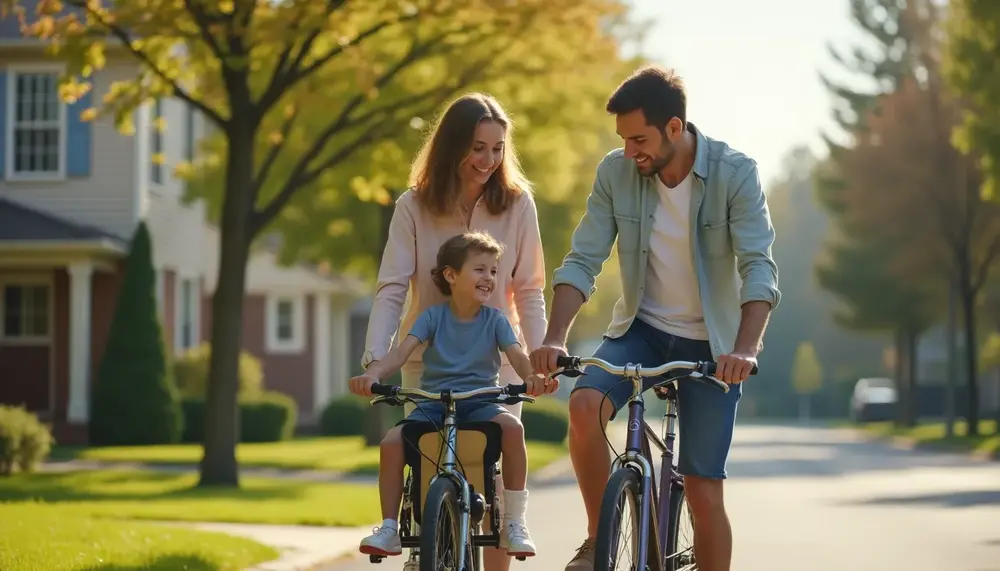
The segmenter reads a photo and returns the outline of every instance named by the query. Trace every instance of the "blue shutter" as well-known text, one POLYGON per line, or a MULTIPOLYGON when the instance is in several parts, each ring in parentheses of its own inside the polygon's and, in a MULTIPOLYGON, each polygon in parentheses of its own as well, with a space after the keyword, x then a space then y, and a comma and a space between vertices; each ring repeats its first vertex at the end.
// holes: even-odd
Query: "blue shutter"
POLYGON ((92 151, 92 123, 81 120, 80 114, 92 106, 92 89, 77 101, 67 107, 67 176, 89 176, 91 171, 92 151))
POLYGON ((7 79, 8 75, 5 69, 0 72, 0 177, 3 176, 6 163, 6 155, 7 151, 6 146, 6 139, 7 105, 6 97, 7 93, 7 79))

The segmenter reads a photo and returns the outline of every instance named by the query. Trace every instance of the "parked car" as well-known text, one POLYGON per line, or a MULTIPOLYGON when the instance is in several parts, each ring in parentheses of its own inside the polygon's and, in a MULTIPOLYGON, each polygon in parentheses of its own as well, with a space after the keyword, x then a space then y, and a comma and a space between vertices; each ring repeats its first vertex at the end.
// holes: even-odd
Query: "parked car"
POLYGON ((887 378, 875 377, 873 378, 861 378, 856 382, 850 404, 850 416, 853 421, 859 423, 885 421, 893 420, 895 416, 895 410, 898 397, 898 393, 894 380, 887 378))

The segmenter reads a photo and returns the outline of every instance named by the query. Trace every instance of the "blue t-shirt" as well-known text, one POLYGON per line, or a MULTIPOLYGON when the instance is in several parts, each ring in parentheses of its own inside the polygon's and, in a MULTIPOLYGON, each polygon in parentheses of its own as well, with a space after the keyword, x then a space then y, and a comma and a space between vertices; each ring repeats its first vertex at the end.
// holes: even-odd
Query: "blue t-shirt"
POLYGON ((461 321, 452 313, 449 302, 431 306, 418 316, 408 334, 427 344, 423 354, 422 388, 430 392, 446 389, 464 391, 498 384, 499 371, 502 364, 501 353, 518 342, 511 325, 504 314, 496 308, 483 306, 475 317, 468 321, 461 321))

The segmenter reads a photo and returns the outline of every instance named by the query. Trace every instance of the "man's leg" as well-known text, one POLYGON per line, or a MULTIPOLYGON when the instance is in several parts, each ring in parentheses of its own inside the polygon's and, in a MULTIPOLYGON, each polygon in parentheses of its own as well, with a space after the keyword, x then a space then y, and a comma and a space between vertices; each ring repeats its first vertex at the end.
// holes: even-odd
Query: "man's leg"
MULTIPOLYGON (((631 384, 594 366, 587 366, 586 375, 577 378, 569 402, 570 423, 569 434, 569 451, 587 515, 587 539, 567 566, 566 571, 593 571, 593 550, 599 519, 600 507, 609 476, 611 460, 603 432, 609 421, 631 396, 631 384)), ((637 320, 621 338, 604 340, 593 356, 617 365, 637 362, 655 364, 663 360, 661 351, 657 351, 649 341, 650 327, 637 320)))
MULTIPOLYGON (((723 485, 741 391, 741 384, 731 385, 728 394, 719 389, 690 379, 681 379, 678 392, 679 424, 679 449, 678 468, 685 478, 685 491, 694 521, 695 556, 701 571, 730 571, 732 551, 732 532, 724 504, 723 485)), ((677 338, 670 359, 675 360, 711 360, 712 356, 707 342, 695 341, 677 338)))

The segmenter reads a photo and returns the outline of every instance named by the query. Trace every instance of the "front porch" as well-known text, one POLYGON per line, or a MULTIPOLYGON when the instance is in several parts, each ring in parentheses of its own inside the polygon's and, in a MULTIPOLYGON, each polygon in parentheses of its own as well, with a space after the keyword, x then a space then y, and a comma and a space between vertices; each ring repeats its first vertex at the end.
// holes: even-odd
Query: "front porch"
POLYGON ((58 442, 67 444, 85 440, 89 411, 90 383, 104 348, 120 280, 119 261, 125 252, 125 244, 115 238, 0 200, 0 403, 24 406, 52 425, 58 442))

